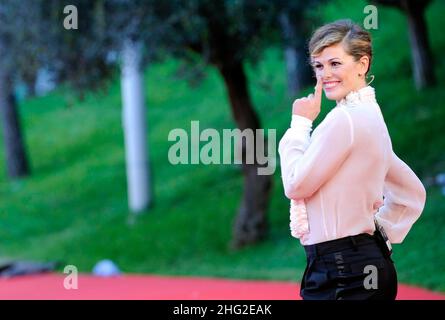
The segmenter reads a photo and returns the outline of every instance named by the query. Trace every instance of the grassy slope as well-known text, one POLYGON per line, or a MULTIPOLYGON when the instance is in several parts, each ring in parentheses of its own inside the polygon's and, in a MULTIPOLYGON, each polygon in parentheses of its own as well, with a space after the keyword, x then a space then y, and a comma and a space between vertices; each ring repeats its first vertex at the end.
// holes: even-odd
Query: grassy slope
MULTIPOLYGON (((116 81, 103 94, 93 94, 70 108, 65 107, 63 90, 22 104, 22 113, 33 173, 30 178, 9 183, 0 169, 0 258, 20 258, 46 260, 60 260, 67 264, 75 264, 81 271, 88 272, 99 259, 111 258, 126 272, 145 272, 165 274, 208 275, 225 277, 299 280, 305 264, 303 251, 296 239, 291 238, 288 231, 288 203, 284 197, 278 169, 275 173, 273 194, 269 212, 271 227, 268 240, 258 245, 234 253, 228 249, 232 223, 242 190, 241 173, 237 167, 228 165, 212 166, 195 165, 173 166, 168 163, 167 154, 171 142, 167 141, 168 132, 174 128, 183 128, 190 132, 190 120, 200 120, 200 128, 215 128, 219 131, 234 126, 221 80, 214 70, 209 69, 206 80, 193 89, 171 75, 177 66, 175 60, 149 68, 146 74, 150 153, 154 175, 156 205, 148 214, 140 216, 135 224, 127 224, 126 187, 119 86, 116 81)), ((440 60, 436 66, 441 86, 416 95, 409 77, 409 52, 403 16, 393 10, 379 10, 379 31, 373 31, 375 42, 375 86, 397 153, 419 173, 431 166, 431 159, 437 159, 443 144, 438 134, 442 128, 444 94, 441 90, 445 65, 440 60), (421 126, 411 130, 414 120, 421 126), (428 157, 419 156, 427 149, 428 157), (418 151, 411 151, 414 144, 418 151)), ((445 274, 438 272, 445 269, 445 220, 443 199, 438 190, 430 189, 427 205, 423 215, 403 244, 397 247, 395 255, 400 281, 423 285, 433 289, 445 291, 445 274)), ((277 138, 281 137, 289 122, 290 102, 285 96, 284 68, 279 51, 270 50, 258 68, 248 67, 254 103, 266 128, 277 128, 277 138)), ((360 22, 363 7, 359 0, 350 8, 349 1, 337 1, 321 10, 326 22, 340 17, 339 12, 360 22)), ((434 3, 427 12, 435 54, 445 47, 445 40, 440 31, 442 4, 434 3)), ((319 122, 332 104, 325 103, 319 122)), ((0 153, 0 168, 4 168, 4 156, 0 153)))

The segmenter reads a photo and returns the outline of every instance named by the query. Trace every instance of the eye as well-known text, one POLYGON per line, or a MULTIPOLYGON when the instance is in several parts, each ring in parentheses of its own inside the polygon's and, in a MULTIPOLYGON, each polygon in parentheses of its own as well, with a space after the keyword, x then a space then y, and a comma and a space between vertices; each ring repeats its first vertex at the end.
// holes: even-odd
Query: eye
POLYGON ((320 70, 322 67, 322 65, 320 64, 316 64, 315 66, 314 64, 314 69, 320 70))
POLYGON ((334 67, 336 67, 342 64, 339 62, 334 62, 336 61, 332 62, 332 64, 330 64, 334 67))

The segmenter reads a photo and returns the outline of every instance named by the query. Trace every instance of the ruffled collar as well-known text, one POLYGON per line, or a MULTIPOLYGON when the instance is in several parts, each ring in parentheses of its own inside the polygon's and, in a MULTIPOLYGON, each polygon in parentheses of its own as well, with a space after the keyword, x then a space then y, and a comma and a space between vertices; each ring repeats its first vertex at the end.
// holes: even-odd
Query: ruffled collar
POLYGON ((337 107, 352 107, 356 106, 361 103, 366 102, 376 102, 375 94, 375 90, 374 88, 370 86, 366 86, 366 87, 360 89, 356 91, 352 91, 349 93, 342 99, 337 103, 337 107))

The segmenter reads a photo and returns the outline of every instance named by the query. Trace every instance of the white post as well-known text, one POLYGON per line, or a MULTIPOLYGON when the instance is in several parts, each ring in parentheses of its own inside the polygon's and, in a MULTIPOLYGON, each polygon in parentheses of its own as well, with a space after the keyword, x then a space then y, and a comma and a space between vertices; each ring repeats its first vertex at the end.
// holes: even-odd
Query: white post
POLYGON ((123 47, 122 54, 121 79, 121 84, 123 107, 123 124, 125 143, 126 166, 129 210, 132 212, 138 213, 148 208, 151 202, 150 177, 148 158, 148 151, 146 137, 146 119, 143 84, 141 65, 141 58, 142 44, 137 42, 130 41, 126 41, 123 47))

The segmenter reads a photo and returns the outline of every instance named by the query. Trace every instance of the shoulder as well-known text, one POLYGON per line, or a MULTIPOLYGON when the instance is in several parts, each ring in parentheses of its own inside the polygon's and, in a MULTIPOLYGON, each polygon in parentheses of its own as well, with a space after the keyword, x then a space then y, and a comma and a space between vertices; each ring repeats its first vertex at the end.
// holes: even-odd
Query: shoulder
POLYGON ((349 114, 348 110, 339 107, 335 107, 327 114, 323 120, 317 127, 314 131, 313 134, 314 139, 317 139, 317 136, 321 138, 322 136, 330 140, 334 140, 339 139, 343 141, 349 141, 352 146, 354 139, 354 127, 351 115, 349 114))
POLYGON ((349 129, 353 127, 352 118, 349 112, 345 108, 335 107, 325 116, 325 117, 318 127, 325 128, 339 129, 343 128, 345 129, 349 129))

